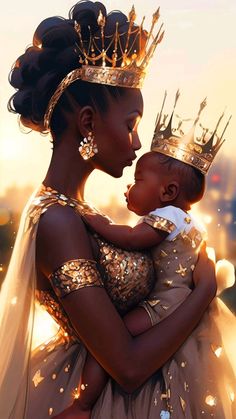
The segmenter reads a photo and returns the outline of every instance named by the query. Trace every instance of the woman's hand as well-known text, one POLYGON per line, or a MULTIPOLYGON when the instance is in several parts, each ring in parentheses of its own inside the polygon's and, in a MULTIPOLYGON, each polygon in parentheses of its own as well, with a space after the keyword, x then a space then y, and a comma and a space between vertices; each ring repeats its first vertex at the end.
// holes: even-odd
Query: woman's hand
POLYGON ((203 242, 199 254, 198 261, 195 268, 193 272, 193 280, 196 286, 199 287, 205 287, 207 292, 212 293, 212 297, 213 299, 216 294, 217 287, 216 280, 215 263, 208 256, 206 248, 206 242, 203 242))

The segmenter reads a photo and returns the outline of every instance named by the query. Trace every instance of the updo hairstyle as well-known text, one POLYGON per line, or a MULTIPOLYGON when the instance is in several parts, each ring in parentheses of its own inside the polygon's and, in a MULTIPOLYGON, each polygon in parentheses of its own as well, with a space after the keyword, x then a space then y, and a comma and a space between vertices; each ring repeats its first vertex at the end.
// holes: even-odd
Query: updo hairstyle
MULTIPOLYGON (((116 27, 118 21, 119 34, 123 34, 120 38, 122 47, 124 50, 127 37, 127 32, 129 25, 128 18, 121 11, 113 11, 107 15, 106 9, 102 3, 82 0, 73 6, 69 13, 69 18, 51 17, 42 21, 37 28, 33 37, 33 45, 26 49, 25 53, 19 57, 14 65, 9 77, 10 84, 17 90, 9 101, 8 106, 9 110, 20 115, 20 121, 24 126, 36 131, 43 133, 44 129, 43 119, 50 99, 61 81, 71 71, 81 67, 80 58, 84 58, 79 47, 79 37, 74 28, 75 20, 81 27, 81 32, 85 47, 89 45, 90 36, 97 36, 96 42, 102 50, 100 37, 101 31, 97 21, 100 10, 107 20, 104 30, 105 36, 114 35, 116 27)), ((60 136, 66 127, 66 120, 63 110, 72 112, 72 102, 82 106, 88 105, 96 107, 102 113, 106 112, 108 105, 108 94, 115 98, 123 95, 129 90, 126 88, 103 85, 77 80, 68 87, 62 95, 57 104, 53 113, 50 126, 53 139, 60 136)), ((143 30, 141 46, 139 41, 139 37, 131 36, 129 45, 131 56, 136 49, 137 54, 145 43, 147 35, 143 30)), ((121 66, 122 58, 120 46, 117 51, 118 57, 117 66, 121 66)), ((106 55, 112 56, 115 45, 110 45, 106 55)), ((108 48, 111 38, 105 38, 105 48, 108 48)), ((96 65, 101 65, 101 62, 96 62, 96 65)))

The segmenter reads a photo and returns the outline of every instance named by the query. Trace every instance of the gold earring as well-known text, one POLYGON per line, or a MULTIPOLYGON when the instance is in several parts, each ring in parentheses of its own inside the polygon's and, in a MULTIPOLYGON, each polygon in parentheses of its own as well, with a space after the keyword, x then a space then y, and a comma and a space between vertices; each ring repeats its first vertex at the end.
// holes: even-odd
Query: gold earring
POLYGON ((88 160, 98 153, 98 150, 97 145, 94 140, 95 140, 95 138, 92 132, 90 132, 89 131, 87 139, 86 136, 83 141, 80 142, 80 146, 78 149, 80 154, 84 160, 88 160))

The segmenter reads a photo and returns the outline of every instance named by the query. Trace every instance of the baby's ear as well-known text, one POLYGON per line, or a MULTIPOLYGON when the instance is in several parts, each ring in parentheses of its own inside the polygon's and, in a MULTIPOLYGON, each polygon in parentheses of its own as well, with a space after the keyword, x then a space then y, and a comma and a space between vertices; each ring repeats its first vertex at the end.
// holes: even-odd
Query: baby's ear
POLYGON ((178 197, 180 190, 179 183, 176 181, 172 181, 164 185, 160 188, 160 198, 162 202, 169 202, 173 201, 178 197))

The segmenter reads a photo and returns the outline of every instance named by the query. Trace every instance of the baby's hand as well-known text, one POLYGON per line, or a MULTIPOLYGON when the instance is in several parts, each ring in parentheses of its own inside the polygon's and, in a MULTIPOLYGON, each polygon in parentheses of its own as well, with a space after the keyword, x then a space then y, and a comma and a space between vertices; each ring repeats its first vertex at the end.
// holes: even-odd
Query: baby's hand
POLYGON ((103 228, 108 225, 113 223, 112 222, 108 217, 107 217, 100 214, 85 214, 84 216, 83 214, 83 218, 88 225, 93 229, 99 233, 102 234, 103 232, 103 228))

